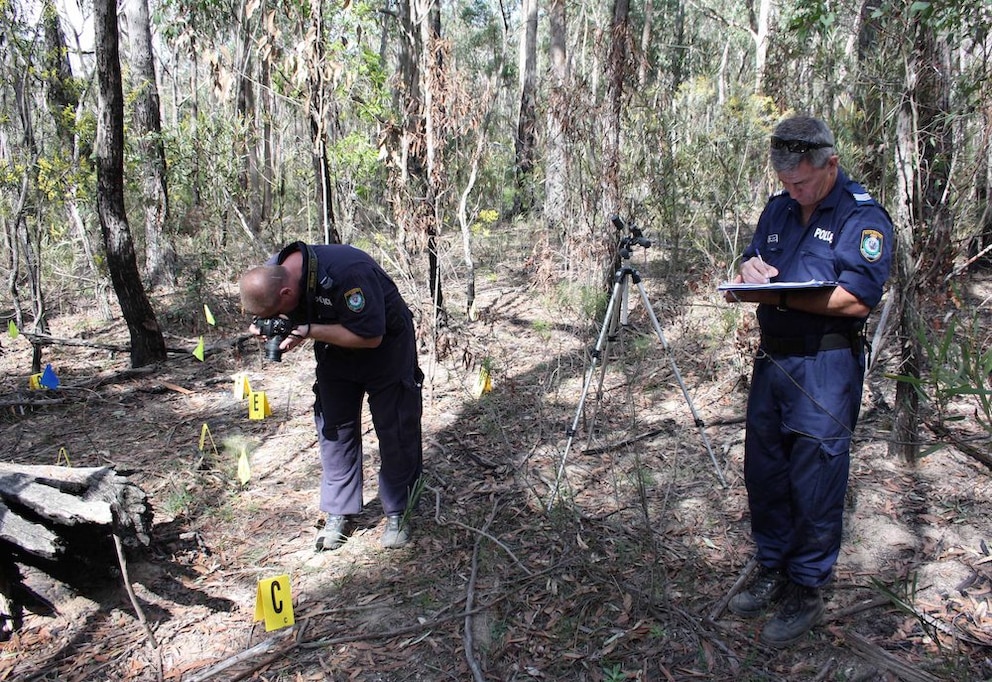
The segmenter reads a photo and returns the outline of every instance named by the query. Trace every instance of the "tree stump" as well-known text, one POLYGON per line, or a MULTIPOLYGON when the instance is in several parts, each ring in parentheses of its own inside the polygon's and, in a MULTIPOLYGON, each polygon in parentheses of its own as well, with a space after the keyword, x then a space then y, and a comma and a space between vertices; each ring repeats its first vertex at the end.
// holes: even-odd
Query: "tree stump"
POLYGON ((41 465, 33 466, 0 462, 0 641, 19 626, 23 610, 25 590, 22 585, 19 564, 32 566, 63 582, 70 583, 80 576, 81 568, 105 569, 118 563, 113 537, 117 536, 125 547, 147 546, 150 541, 152 511, 144 491, 109 467, 79 468, 41 465))

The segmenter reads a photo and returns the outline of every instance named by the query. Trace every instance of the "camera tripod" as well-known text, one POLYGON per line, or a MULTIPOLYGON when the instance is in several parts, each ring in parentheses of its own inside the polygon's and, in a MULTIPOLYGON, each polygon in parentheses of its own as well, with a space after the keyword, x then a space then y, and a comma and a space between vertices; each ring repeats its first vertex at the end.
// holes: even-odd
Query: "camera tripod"
POLYGON ((727 483, 722 473, 705 430, 705 425, 695 407, 673 357, 668 343, 642 283, 640 274, 630 263, 634 247, 649 248, 651 244, 633 224, 628 227, 618 215, 611 219, 619 233, 627 229, 628 234, 620 239, 618 245, 618 262, 613 289, 596 345, 592 352, 575 416, 566 434, 567 440, 548 507, 550 509, 558 495, 566 464, 568 454, 574 440, 596 369, 600 368, 596 396, 601 397, 610 342, 618 337, 620 330, 629 326, 629 308, 630 282, 636 285, 643 306, 648 315, 656 335, 669 359, 673 373, 692 415, 721 484, 726 487, 727 483))

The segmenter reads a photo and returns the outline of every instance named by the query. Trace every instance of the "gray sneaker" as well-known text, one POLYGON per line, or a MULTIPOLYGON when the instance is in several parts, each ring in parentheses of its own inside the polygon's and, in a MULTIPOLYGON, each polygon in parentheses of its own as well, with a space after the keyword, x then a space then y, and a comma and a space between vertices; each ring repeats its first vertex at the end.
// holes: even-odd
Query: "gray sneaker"
POLYGON ((758 616, 781 597, 789 581, 783 571, 760 566, 757 572, 746 589, 734 595, 728 603, 728 609, 736 615, 748 618, 758 616))
POLYGON ((403 547, 409 543, 411 535, 409 523, 403 523, 403 515, 399 514, 387 515, 387 520, 386 527, 382 536, 381 543, 383 547, 392 549, 403 547))
POLYGON ((318 532, 315 542, 316 551, 332 551, 337 549, 343 545, 347 539, 347 532, 348 520, 346 516, 340 515, 328 514, 324 527, 318 532))
POLYGON ((821 621, 825 611, 820 589, 789 583, 779 611, 764 627, 760 636, 761 641, 773 647, 782 648, 793 645, 803 638, 809 630, 821 621))

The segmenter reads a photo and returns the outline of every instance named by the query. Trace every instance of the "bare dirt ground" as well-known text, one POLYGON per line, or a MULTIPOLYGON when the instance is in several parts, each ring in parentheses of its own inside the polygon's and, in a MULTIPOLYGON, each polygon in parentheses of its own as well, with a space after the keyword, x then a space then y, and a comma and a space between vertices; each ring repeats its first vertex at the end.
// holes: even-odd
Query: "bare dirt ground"
MULTIPOLYGON (((415 540, 401 551, 379 548, 383 519, 376 495, 377 450, 372 426, 366 426, 366 508, 346 546, 333 553, 315 553, 317 461, 311 411, 312 358, 309 352, 288 353, 282 363, 263 363, 256 343, 220 345, 245 329, 230 282, 218 284, 207 301, 176 294, 155 300, 170 347, 193 349, 201 333, 209 350, 203 363, 183 352, 152 372, 121 378, 128 356, 96 348, 54 344, 44 352, 63 384, 46 395, 61 402, 31 407, 38 393, 27 390, 31 349, 25 340, 3 339, 1 387, 8 405, 0 416, 4 461, 53 465, 63 451, 75 466, 113 465, 146 490, 156 511, 152 546, 129 557, 128 574, 157 644, 153 648, 127 596, 112 555, 103 574, 83 576, 71 587, 30 572, 28 582, 58 607, 54 615, 27 614, 23 628, 0 647, 0 680, 609 680, 978 680, 992 677, 990 471, 960 451, 946 446, 911 467, 887 455, 893 381, 883 376, 892 351, 884 348, 869 381, 854 447, 844 549, 830 588, 827 621, 795 647, 777 652, 756 639, 762 622, 737 619, 721 607, 752 557, 743 474, 743 419, 753 331, 740 333, 741 318, 714 293, 716 280, 671 282, 651 260, 639 264, 670 349, 667 353, 635 301, 631 325, 609 349, 601 396, 591 390, 573 447, 564 449, 600 324, 560 291, 535 289, 520 270, 497 264, 478 281, 477 322, 456 315, 441 338, 424 342, 426 484, 413 517, 415 540), (296 626, 268 632, 253 618, 259 580, 289 575, 296 626), (266 392, 273 414, 264 420, 248 420, 247 405, 231 391, 238 372, 246 372, 253 390, 266 392), (473 391, 481 366, 491 369, 494 390, 478 398, 473 391), (706 427, 698 429, 673 370, 673 360, 706 427), (236 464, 243 448, 250 462, 251 480, 239 483, 236 464), (705 447, 704 432, 728 485, 722 485, 705 447), (551 497, 564 453, 566 459, 558 498, 551 497), (209 303, 218 325, 203 322, 202 303, 209 303), (199 448, 204 423, 213 439, 199 448)), ((54 313, 52 336, 126 344, 126 329, 93 313, 54 313)), ((972 405, 961 403, 959 429, 975 431, 972 405)), ((968 295, 987 301, 989 281, 971 281, 968 295)), ((457 283, 449 283, 449 306, 458 309, 457 283)))

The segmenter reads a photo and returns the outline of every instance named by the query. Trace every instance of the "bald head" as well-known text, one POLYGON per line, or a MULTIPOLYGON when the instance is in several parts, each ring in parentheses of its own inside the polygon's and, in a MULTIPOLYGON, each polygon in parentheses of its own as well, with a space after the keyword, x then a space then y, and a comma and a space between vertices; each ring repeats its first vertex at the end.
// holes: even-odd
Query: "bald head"
POLYGON ((283 296, 287 294, 284 289, 291 288, 289 274, 286 268, 280 265, 263 265, 251 269, 245 272, 241 278, 239 284, 242 303, 245 310, 253 315, 266 316, 276 316, 280 311, 283 296))

